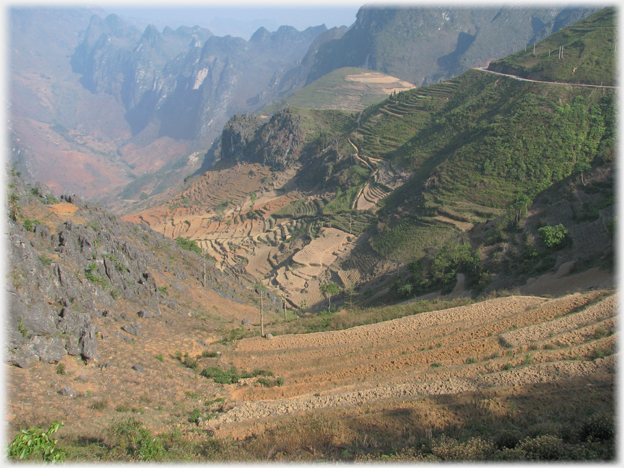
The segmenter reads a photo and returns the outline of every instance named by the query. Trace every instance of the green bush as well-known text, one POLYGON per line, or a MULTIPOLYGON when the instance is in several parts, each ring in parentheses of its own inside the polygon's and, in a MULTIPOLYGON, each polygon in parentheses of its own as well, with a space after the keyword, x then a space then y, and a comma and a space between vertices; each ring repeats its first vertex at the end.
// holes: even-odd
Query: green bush
POLYGON ((143 428, 141 423, 132 417, 131 419, 114 424, 110 429, 110 433, 113 445, 117 447, 127 456, 132 460, 149 461, 155 461, 162 460, 166 454, 165 449, 161 441, 152 435, 149 430, 143 428))
POLYGON ((10 459, 17 460, 22 460, 36 455, 40 455, 43 462, 63 462, 66 453, 56 447, 57 440, 50 437, 59 430, 64 424, 54 420, 46 432, 39 427, 31 428, 27 430, 23 430, 15 436, 8 448, 8 454, 10 459))
POLYGON ((203 416, 202 415, 201 410, 197 409, 194 409, 188 419, 189 422, 196 424, 199 418, 203 416))
POLYGON ((568 233, 568 230, 561 224, 559 224, 555 226, 545 226, 538 229, 538 231, 543 241, 547 247, 552 249, 564 246, 568 233))
POLYGON ((517 448, 525 453, 525 458, 531 460, 560 460, 565 458, 566 452, 563 442, 560 438, 552 435, 543 435, 533 438, 526 438, 519 444, 517 448))
POLYGON ((184 249, 201 255, 202 254, 202 250, 197 244, 195 240, 191 240, 190 238, 186 238, 178 237, 175 239, 177 244, 178 245, 184 249))
POLYGON ((593 415, 586 419, 582 424, 579 432, 579 436, 584 442, 590 439, 601 441, 609 441, 613 439, 615 434, 615 425, 613 415, 608 412, 604 411, 593 415))

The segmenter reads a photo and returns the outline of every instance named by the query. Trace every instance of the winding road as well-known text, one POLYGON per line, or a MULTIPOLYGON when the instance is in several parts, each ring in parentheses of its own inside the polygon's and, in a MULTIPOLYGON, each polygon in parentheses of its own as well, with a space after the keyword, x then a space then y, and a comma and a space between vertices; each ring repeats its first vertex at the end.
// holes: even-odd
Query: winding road
POLYGON ((620 86, 596 85, 587 84, 564 82, 554 82, 550 81, 534 80, 526 78, 521 77, 516 75, 507 74, 490 70, 485 67, 475 67, 474 70, 478 70, 484 72, 495 74, 516 79, 520 81, 534 82, 539 83, 558 85, 563 85, 583 87, 604 88, 618 89, 620 86))

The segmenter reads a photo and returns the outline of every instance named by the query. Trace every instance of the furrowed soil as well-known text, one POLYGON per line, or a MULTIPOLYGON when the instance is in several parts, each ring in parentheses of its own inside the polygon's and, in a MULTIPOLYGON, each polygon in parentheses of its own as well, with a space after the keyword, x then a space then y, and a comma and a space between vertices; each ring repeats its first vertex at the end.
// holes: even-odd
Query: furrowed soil
MULTIPOLYGON (((58 420, 66 423, 59 433, 64 438, 79 437, 105 441, 107 428, 114 422, 132 415, 155 434, 177 429, 188 438, 200 440, 210 435, 219 438, 274 440, 274 450, 266 458, 280 459, 278 448, 294 439, 303 425, 321 424, 321 430, 332 427, 331 444, 358 444, 369 448, 402 435, 408 430, 427 432, 468 425, 476 416, 504 420, 524 414, 551 415, 612 409, 617 335, 617 297, 612 290, 591 291, 554 298, 527 296, 501 297, 465 306, 407 316, 399 319, 342 330, 296 335, 278 335, 285 322, 272 315, 264 322, 274 338, 251 337, 229 342, 220 339, 244 317, 252 317, 251 323, 242 327, 250 334, 259 332, 259 314, 251 308, 232 304, 207 291, 194 288, 184 294, 197 295, 197 301, 214 301, 216 313, 199 315, 166 309, 161 317, 142 319, 142 332, 132 340, 118 339, 119 323, 107 318, 100 319, 99 357, 89 364, 68 355, 61 361, 66 373, 59 373, 59 366, 38 363, 27 369, 7 367, 9 398, 7 412, 11 434, 19 429, 58 420), (207 366, 229 370, 233 365, 239 372, 259 369, 272 372, 273 376, 247 378, 230 385, 218 384, 198 374, 207 366), (205 417, 201 423, 191 422, 189 415, 198 408, 205 417), (197 360, 195 369, 183 365, 181 355, 197 360), (74 398, 58 393, 67 384, 77 393, 74 398), (131 368, 137 363, 143 367, 142 373, 131 368), (282 433, 280 442, 270 438, 282 433)), ((313 446, 308 455, 318 458, 313 446)))

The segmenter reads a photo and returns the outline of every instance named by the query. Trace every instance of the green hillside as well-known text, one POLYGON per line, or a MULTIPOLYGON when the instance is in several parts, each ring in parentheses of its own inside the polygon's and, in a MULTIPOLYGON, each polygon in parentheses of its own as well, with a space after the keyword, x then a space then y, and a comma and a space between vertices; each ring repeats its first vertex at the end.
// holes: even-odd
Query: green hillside
POLYGON ((614 8, 606 8, 577 23, 550 36, 535 46, 535 51, 532 46, 490 64, 490 69, 539 80, 601 85, 614 85, 616 75, 615 50, 616 42, 615 29, 616 13, 614 8), (559 47, 563 48, 560 55, 559 47))
MULTIPOLYGON (((532 202, 548 189, 574 177, 580 191, 587 188, 577 181, 583 170, 600 172, 612 167, 615 144, 615 94, 613 89, 524 82, 478 70, 470 70, 459 77, 446 82, 402 92, 362 111, 355 129, 344 137, 356 146, 360 157, 387 160, 393 166, 411 174, 409 181, 381 201, 375 224, 369 230, 371 246, 379 255, 405 263, 419 261, 425 270, 440 261, 439 255, 456 258, 451 277, 459 270, 472 272, 475 282, 481 281, 483 288, 488 279, 488 251, 473 241, 473 248, 461 255, 455 250, 472 236, 451 223, 455 221, 476 224, 498 218, 498 241, 512 241, 508 250, 521 256, 526 247, 523 243, 527 235, 539 238, 536 227, 523 231, 522 219, 532 202), (470 261, 475 255, 481 258, 478 267, 470 261)), ((612 73, 614 31, 602 25, 613 21, 610 11, 606 10, 560 32, 559 36, 572 37, 576 31, 584 31, 586 37, 595 37, 594 27, 600 30, 604 41, 585 41, 584 57, 611 57, 603 62, 604 68, 593 67, 592 76, 607 79, 612 73)), ((348 173, 363 165, 361 161, 338 162, 338 151, 324 159, 324 165, 333 164, 332 180, 340 187, 337 199, 353 191, 348 173)), ((597 182, 600 189, 593 189, 603 210, 613 201, 610 182, 597 182), (600 202, 603 194, 607 204, 600 202)), ((445 282, 439 277, 431 286, 439 286, 445 282)), ((590 207, 581 205, 575 209, 581 212, 590 207)), ((544 48, 540 42, 535 49, 544 48)), ((546 257, 552 253, 543 250, 546 257)))
MULTIPOLYGON (((322 205, 297 201, 301 206, 286 207, 279 215, 295 219, 304 217, 318 229, 322 226, 333 226, 362 237, 344 265, 370 265, 371 254, 387 264, 400 265, 410 273, 400 277, 393 290, 409 295, 452 286, 458 271, 466 274, 467 286, 475 291, 528 280, 528 276, 557 267, 566 260, 586 267, 611 264, 593 241, 609 245, 613 214, 613 187, 612 176, 615 145, 615 92, 614 88, 524 81, 475 68, 452 80, 397 93, 357 113, 289 108, 276 113, 272 119, 254 130, 250 142, 235 150, 237 154, 262 154, 265 162, 267 148, 282 161, 278 167, 298 167, 297 188, 323 198, 322 205), (560 225, 562 236, 556 250, 541 228, 560 225), (280 136, 286 127, 295 138, 280 136), (551 200, 563 204, 551 212, 551 200)), ((590 76, 607 81, 612 75, 614 32, 612 10, 607 9, 535 45, 538 52, 558 37, 574 38, 569 44, 577 44, 579 31, 583 31, 583 57, 606 57, 595 62, 590 76), (597 36, 599 30, 602 40, 587 40, 597 36)), ((223 141, 245 141, 224 131, 223 141)), ((533 65, 534 70, 549 62, 547 55, 533 65)))
POLYGON ((271 115, 280 109, 287 107, 296 107, 306 109, 328 109, 354 111, 362 110, 368 106, 382 101, 389 96, 388 88, 409 89, 412 85, 385 74, 354 67, 346 67, 334 71, 324 76, 284 99, 263 109, 260 113, 267 115, 271 115))

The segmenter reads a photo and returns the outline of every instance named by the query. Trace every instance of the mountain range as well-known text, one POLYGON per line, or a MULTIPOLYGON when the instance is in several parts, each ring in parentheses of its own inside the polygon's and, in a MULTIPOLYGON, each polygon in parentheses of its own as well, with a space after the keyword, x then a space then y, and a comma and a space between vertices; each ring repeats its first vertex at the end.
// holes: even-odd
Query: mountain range
POLYGON ((115 15, 106 15, 100 10, 11 8, 10 12, 12 52, 11 64, 11 115, 12 157, 22 164, 25 173, 59 191, 69 191, 107 203, 111 208, 118 209, 131 192, 135 198, 142 190, 151 195, 181 189, 182 180, 202 167, 203 157, 231 115, 257 110, 297 90, 335 69, 352 66, 379 71, 417 85, 438 82, 531 43, 596 10, 582 7, 542 9, 488 8, 390 8, 362 7, 353 26, 328 29, 321 25, 301 32, 285 25, 272 33, 260 27, 248 42, 240 38, 215 36, 206 29, 195 27, 164 28, 161 32, 151 25, 142 32, 115 15), (131 182, 146 188, 122 191, 131 182))
MULTIPOLYGON (((376 32, 418 17, 430 24, 430 38, 453 37, 452 24, 466 17, 451 9, 392 10, 366 7, 350 30, 260 30, 249 40, 215 37, 201 27, 138 31, 118 18, 93 10, 33 10, 13 12, 21 33, 38 32, 15 43, 10 129, 14 161, 7 169, 7 292, 6 341, 8 459, 18 461, 381 461, 612 461, 618 459, 615 388, 618 341, 614 254, 619 223, 614 209, 617 141, 616 8, 604 8, 533 43, 448 79, 420 86, 375 69, 342 66, 303 86, 323 56, 365 24, 378 50, 392 38, 376 32), (202 133, 204 104, 224 86, 231 91, 250 77, 232 65, 253 61, 270 84, 223 102, 231 113, 237 105, 258 109, 229 117, 208 150, 187 135, 202 133), (286 50, 279 37, 311 43, 302 59, 271 59, 268 50, 286 50), (108 195, 99 202, 64 192, 61 182, 108 195), (163 126, 171 114, 186 118, 171 96, 178 96, 194 118, 179 126, 163 126), (54 187, 28 181, 43 169, 54 187), (88 16, 91 25, 73 42, 72 36, 88 16), (56 30, 60 39, 44 45, 36 42, 56 30), (32 30, 33 21, 48 27, 32 30)), ((532 28, 555 27, 561 11, 534 20, 532 28)), ((509 10, 501 9, 489 22, 511 30, 509 10)), ((460 50, 469 53, 485 24, 464 38, 460 50)), ((381 55, 366 54, 365 66, 392 63, 381 55)), ((459 52, 441 64, 457 69, 464 63, 459 52)), ((404 30, 416 38, 417 27, 404 30)))

